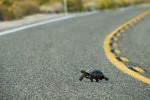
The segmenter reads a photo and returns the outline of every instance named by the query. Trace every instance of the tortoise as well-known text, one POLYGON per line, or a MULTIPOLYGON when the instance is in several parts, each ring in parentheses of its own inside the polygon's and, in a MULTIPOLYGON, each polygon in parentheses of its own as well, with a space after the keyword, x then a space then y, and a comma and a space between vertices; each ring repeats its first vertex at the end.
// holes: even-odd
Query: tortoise
POLYGON ((91 69, 84 71, 85 70, 81 70, 82 75, 79 77, 79 79, 81 82, 84 77, 91 80, 92 83, 94 78, 95 79, 97 83, 99 80, 105 79, 106 81, 110 80, 108 78, 104 76, 104 75, 100 70, 96 69, 91 69))

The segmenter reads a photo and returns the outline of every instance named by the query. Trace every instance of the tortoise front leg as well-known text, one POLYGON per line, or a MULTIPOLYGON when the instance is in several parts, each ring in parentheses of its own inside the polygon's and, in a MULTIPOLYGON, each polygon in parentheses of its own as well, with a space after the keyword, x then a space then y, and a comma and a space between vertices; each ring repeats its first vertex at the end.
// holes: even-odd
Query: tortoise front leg
POLYGON ((84 77, 84 74, 82 74, 79 78, 79 79, 81 82, 84 77))

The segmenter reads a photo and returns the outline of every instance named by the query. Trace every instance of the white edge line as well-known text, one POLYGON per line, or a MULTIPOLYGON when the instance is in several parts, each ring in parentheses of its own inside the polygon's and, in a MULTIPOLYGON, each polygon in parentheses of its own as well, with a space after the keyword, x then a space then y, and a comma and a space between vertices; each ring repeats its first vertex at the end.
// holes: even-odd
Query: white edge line
POLYGON ((30 28, 42 25, 50 23, 59 21, 69 19, 74 17, 83 16, 87 16, 98 12, 99 11, 96 11, 92 12, 89 13, 88 11, 88 13, 78 14, 66 16, 57 18, 44 21, 35 23, 34 24, 30 24, 28 25, 22 26, 12 29, 0 32, 0 36, 7 34, 8 34, 19 31, 30 28))

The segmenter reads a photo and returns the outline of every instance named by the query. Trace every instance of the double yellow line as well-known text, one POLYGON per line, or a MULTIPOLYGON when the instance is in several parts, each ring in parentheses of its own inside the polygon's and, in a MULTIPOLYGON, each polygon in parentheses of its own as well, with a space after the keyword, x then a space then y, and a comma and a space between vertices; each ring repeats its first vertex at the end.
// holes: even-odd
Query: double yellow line
MULTIPOLYGON (((106 38, 104 44, 104 50, 107 57, 115 66, 124 72, 144 82, 145 83, 146 83, 150 84, 150 79, 140 74, 133 70, 132 70, 124 64, 124 62, 128 62, 129 60, 127 58, 123 57, 116 57, 116 54, 118 54, 122 52, 119 50, 114 49, 110 48, 113 47, 118 46, 117 41, 118 43, 118 37, 121 36, 122 33, 130 27, 134 25, 134 24, 138 22, 146 16, 150 14, 150 10, 147 10, 147 11, 128 21, 122 25, 120 26, 109 34, 106 38)), ((139 69, 141 68, 137 68, 135 69, 139 69)))

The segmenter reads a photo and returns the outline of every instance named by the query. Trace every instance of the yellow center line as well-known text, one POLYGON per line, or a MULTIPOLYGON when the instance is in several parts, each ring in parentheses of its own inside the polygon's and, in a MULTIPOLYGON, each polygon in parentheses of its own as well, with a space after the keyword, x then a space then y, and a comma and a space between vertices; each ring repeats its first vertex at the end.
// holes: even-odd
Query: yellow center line
POLYGON ((139 67, 134 67, 132 68, 136 70, 136 71, 144 73, 145 71, 139 67))
POLYGON ((120 50, 116 50, 114 51, 116 54, 120 54, 122 52, 120 50))
POLYGON ((121 60, 124 62, 128 62, 129 60, 127 58, 123 57, 121 57, 121 60))
POLYGON ((129 27, 130 26, 125 26, 124 29, 128 29, 129 27))
POLYGON ((120 32, 122 33, 126 30, 123 29, 121 29, 120 32))
POLYGON ((121 33, 117 33, 117 36, 121 36, 121 33))
POLYGON ((113 47, 114 45, 115 47, 119 45, 117 43, 113 43, 113 47))
MULTIPOLYGON (((146 11, 138 16, 132 19, 120 26, 109 34, 106 38, 105 42, 104 43, 104 50, 107 57, 116 67, 129 75, 131 75, 133 77, 138 79, 139 80, 143 81, 145 83, 150 84, 150 79, 130 69, 122 62, 121 63, 118 59, 117 60, 115 56, 111 51, 111 46, 109 45, 112 37, 113 37, 115 33, 119 33, 118 32, 123 30, 123 28, 128 26, 128 27, 133 25, 135 21, 139 20, 138 21, 142 18, 143 18, 148 15, 150 14, 150 10, 149 10, 147 11, 146 11)), ((143 71, 141 68, 137 67, 134 68, 134 69, 142 72, 143 71)), ((128 59, 124 58, 123 58, 126 62, 128 59)))
POLYGON ((114 39, 113 37, 114 41, 118 41, 119 40, 116 36, 114 39))

